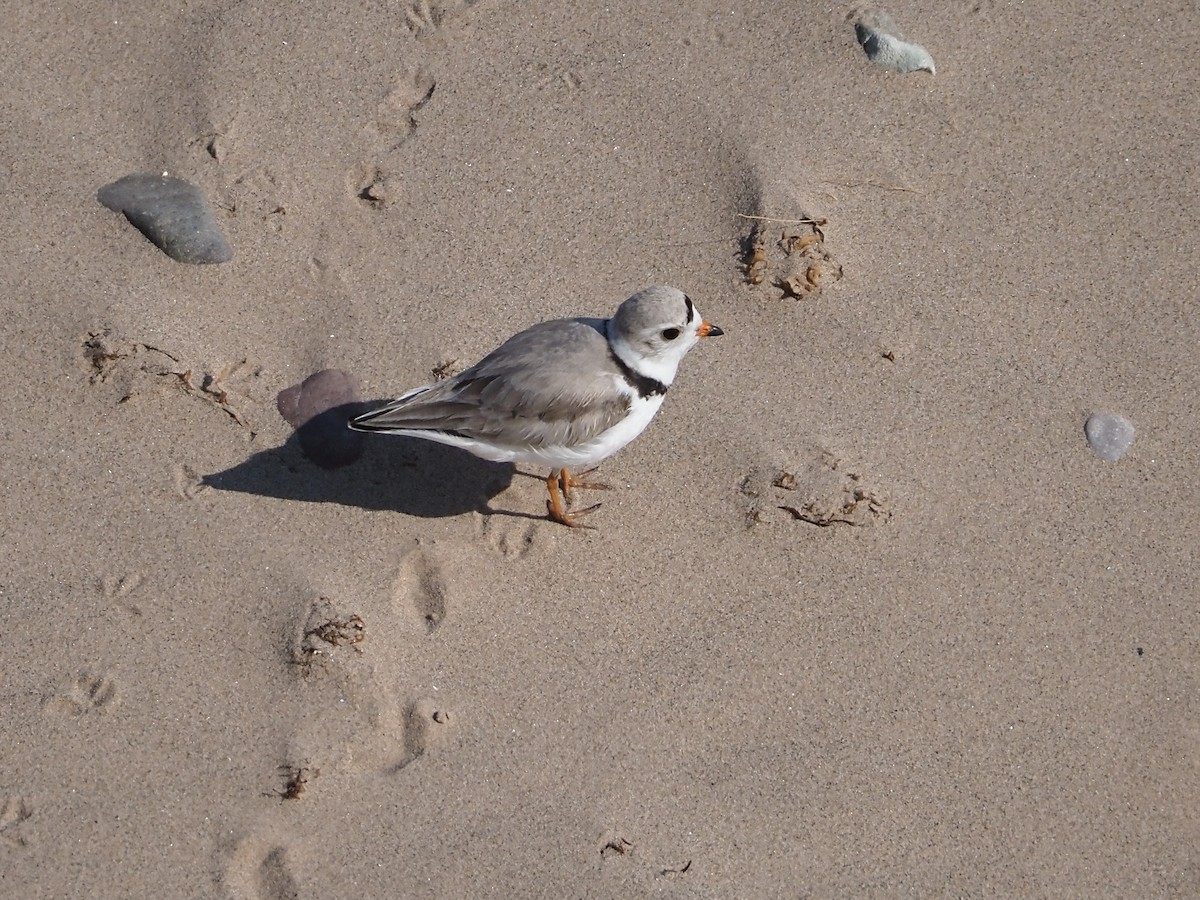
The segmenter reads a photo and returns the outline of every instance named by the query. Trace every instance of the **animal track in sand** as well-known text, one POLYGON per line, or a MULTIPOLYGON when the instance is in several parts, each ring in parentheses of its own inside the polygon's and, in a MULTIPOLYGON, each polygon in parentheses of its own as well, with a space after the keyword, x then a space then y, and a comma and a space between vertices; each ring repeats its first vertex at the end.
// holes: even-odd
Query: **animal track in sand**
POLYGON ((683 863, 664 867, 659 870, 658 875, 661 877, 671 878, 681 876, 687 874, 690 870, 692 866, 692 859, 688 859, 683 863))
POLYGON ((130 596, 135 597, 139 593, 145 580, 142 574, 134 572, 121 576, 108 575, 102 578, 100 582, 100 588, 104 597, 112 603, 124 609, 132 615, 140 617, 143 613, 142 609, 130 596))
POLYGON ((865 482, 862 475, 847 468, 846 463, 828 450, 818 450, 811 459, 799 464, 785 464, 759 468, 744 477, 739 487, 740 492, 747 501, 746 512, 747 527, 752 527, 777 518, 776 510, 786 513, 792 520, 823 527, 840 524, 861 527, 885 524, 893 517, 893 508, 889 499, 865 482))
POLYGON ((374 122, 367 126, 369 132, 373 133, 385 146, 385 152, 390 152, 398 148, 416 129, 418 124, 416 116, 432 98, 436 87, 436 81, 428 72, 419 68, 412 68, 397 76, 390 91, 376 109, 374 122))
POLYGON ((188 147, 202 147, 205 154, 219 164, 226 162, 229 154, 234 148, 235 125, 231 122, 220 128, 215 128, 197 136, 189 142, 188 147))
POLYGON ((44 708, 50 711, 74 717, 81 717, 91 712, 103 709, 116 700, 117 692, 115 682, 108 676, 84 672, 77 676, 71 683, 67 690, 48 699, 44 704, 44 708))
POLYGON ((279 177, 267 168, 254 168, 235 178, 222 193, 220 205, 230 213, 261 223, 273 233, 278 234, 284 232, 288 211, 287 192, 279 177))
POLYGON ((376 108, 374 119, 365 128, 369 143, 375 146, 375 160, 358 166, 349 173, 348 179, 350 191, 356 199, 372 210, 384 210, 394 199, 391 184, 391 173, 396 164, 388 159, 413 137, 418 127, 418 114, 432 98, 436 87, 435 79, 422 68, 411 68, 396 77, 390 90, 376 108))
POLYGON ((403 13, 406 27, 410 34, 419 39, 430 36, 436 31, 440 23, 443 11, 440 6, 431 5, 427 0, 416 0, 405 8, 403 13))
POLYGON ((380 210, 386 207, 392 198, 388 189, 388 178, 384 171, 377 165, 368 164, 360 167, 351 172, 348 178, 349 188, 353 196, 361 203, 373 210, 380 210))
POLYGON ((0 806, 0 841, 14 847, 23 847, 27 846, 27 840, 20 830, 23 823, 32 817, 34 811, 31 802, 28 798, 19 796, 9 796, 4 798, 3 802, 0 806))
POLYGON ((565 91, 569 93, 574 93, 584 89, 586 85, 584 78, 577 69, 559 66, 553 66, 543 63, 538 63, 535 68, 538 75, 536 83, 537 89, 542 91, 551 90, 565 91))
MULTIPOLYGON (((600 846, 599 853, 602 861, 600 865, 605 865, 605 861, 626 857, 635 862, 638 856, 634 843, 615 831, 610 830, 601 835, 599 839, 600 846)), ((683 862, 666 865, 658 864, 655 868, 654 875, 658 878, 677 878, 686 875, 692 868, 693 860, 689 858, 683 862)), ((640 864, 645 866, 645 861, 640 864)))
POLYGON ((526 555, 533 547, 537 530, 537 523, 494 514, 478 516, 478 534, 486 545, 507 559, 518 559, 526 555))
POLYGON ((406 28, 413 37, 419 40, 425 40, 431 38, 455 19, 479 5, 482 0, 445 0, 431 3, 430 0, 409 0, 404 9, 403 16, 406 28))
POLYGON ((194 500, 200 495, 211 490, 211 486, 205 483, 203 476, 190 466, 186 464, 177 464, 172 467, 172 482, 175 494, 178 498, 186 500, 194 500))
MULTIPOLYGON (((347 178, 351 195, 369 209, 376 211, 384 210, 396 199, 393 178, 396 162, 388 158, 413 138, 419 124, 418 115, 434 94, 437 81, 425 66, 413 66, 396 76, 389 91, 376 108, 374 119, 365 129, 377 147, 375 158, 351 169, 347 178)), ((439 36, 432 44, 445 47, 445 40, 440 37, 450 23, 475 9, 482 0, 405 0, 401 14, 406 29, 411 37, 422 43, 439 36)))
POLYGON ((447 603, 448 589, 442 565, 437 558, 418 545, 405 559, 393 583, 393 597, 398 606, 407 606, 415 613, 427 634, 433 634, 442 624, 447 614, 447 603))

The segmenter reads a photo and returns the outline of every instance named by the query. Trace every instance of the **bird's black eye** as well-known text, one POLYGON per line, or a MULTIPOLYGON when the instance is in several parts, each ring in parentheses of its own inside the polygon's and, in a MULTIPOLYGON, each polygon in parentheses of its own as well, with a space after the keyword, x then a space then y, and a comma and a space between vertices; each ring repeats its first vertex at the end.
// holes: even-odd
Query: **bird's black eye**
POLYGON ((666 341, 672 341, 679 337, 680 333, 680 329, 672 327, 662 330, 661 335, 666 341))

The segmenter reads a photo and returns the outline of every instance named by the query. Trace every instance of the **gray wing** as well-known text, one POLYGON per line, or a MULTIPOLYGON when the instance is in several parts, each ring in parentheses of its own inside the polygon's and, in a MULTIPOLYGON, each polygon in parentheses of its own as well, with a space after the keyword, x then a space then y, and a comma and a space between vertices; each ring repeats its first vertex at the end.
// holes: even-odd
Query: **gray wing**
POLYGON ((630 409, 630 397, 616 389, 622 375, 611 357, 602 319, 565 319, 542 323, 515 335, 473 367, 448 380, 414 391, 354 421, 357 429, 383 432, 422 430, 446 432, 508 446, 532 443, 545 447, 583 443, 618 423, 630 409))

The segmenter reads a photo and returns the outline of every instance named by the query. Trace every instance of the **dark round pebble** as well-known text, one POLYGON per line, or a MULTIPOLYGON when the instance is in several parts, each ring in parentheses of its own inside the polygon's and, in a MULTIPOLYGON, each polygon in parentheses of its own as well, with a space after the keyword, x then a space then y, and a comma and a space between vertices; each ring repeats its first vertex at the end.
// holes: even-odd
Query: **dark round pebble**
POLYGON ((285 389, 277 396, 277 408, 284 419, 296 429, 298 440, 305 455, 317 465, 331 469, 348 465, 358 460, 364 452, 365 435, 348 427, 349 420, 363 411, 364 405, 355 379, 343 370, 329 369, 312 374, 300 384, 285 389))

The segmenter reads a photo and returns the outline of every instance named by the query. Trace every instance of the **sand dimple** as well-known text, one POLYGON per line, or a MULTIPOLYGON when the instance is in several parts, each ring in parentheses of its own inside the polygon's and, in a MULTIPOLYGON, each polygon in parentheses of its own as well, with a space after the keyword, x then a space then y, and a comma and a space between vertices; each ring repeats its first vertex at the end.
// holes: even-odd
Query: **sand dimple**
POLYGON ((267 831, 244 838, 234 847, 226 866, 224 885, 233 900, 297 900, 301 894, 294 872, 298 863, 294 850, 271 829, 267 831))
POLYGON ((288 900, 299 897, 299 891, 295 880, 291 874, 287 850, 283 847, 274 847, 268 852, 259 865, 256 872, 255 886, 258 896, 272 900, 288 900))
POLYGON ((417 617, 426 633, 431 635, 440 628, 447 614, 448 589, 442 565, 436 557, 422 547, 418 547, 408 555, 394 581, 393 596, 398 604, 411 610, 417 617))
POLYGON ((404 746, 407 756, 394 767, 397 772, 416 760, 446 745, 454 731, 455 717, 439 701, 430 697, 422 697, 411 702, 406 713, 404 728, 404 746))

